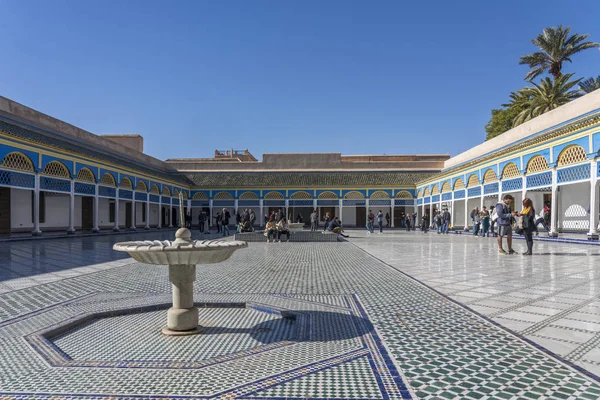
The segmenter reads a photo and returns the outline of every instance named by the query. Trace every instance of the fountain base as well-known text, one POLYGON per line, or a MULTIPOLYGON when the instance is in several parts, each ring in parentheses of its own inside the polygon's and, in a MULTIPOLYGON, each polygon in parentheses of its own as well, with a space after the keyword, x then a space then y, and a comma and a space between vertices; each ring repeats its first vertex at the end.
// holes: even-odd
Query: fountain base
POLYGON ((168 336, 188 336, 193 335, 200 334, 204 332, 204 327, 198 325, 195 329, 183 331, 178 331, 167 328, 169 327, 164 327, 161 331, 163 335, 168 336))

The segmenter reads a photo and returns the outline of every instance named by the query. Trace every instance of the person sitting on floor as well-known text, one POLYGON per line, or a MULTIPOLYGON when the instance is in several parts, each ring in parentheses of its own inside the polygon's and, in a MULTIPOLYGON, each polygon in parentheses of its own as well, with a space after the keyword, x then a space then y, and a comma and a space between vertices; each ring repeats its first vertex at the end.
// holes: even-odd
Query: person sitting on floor
POLYGON ((284 219, 281 219, 277 224, 277 238, 279 242, 281 242, 281 238, 284 233, 287 237, 287 241, 289 242, 290 238, 290 234, 288 222, 284 219))
POLYGON ((264 234, 267 238, 267 243, 268 243, 275 240, 276 230, 276 225, 274 219, 274 217, 270 217, 270 218, 266 225, 264 234))

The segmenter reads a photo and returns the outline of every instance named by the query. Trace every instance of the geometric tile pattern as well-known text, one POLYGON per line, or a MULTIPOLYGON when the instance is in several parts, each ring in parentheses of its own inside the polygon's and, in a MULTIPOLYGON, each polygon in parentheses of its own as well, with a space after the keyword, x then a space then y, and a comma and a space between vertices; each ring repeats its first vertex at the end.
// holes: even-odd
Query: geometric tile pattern
POLYGON ((589 163, 584 164, 566 168, 557 170, 557 182, 562 183, 581 180, 586 180, 590 179, 590 173, 591 167, 589 163))
POLYGON ((522 188, 523 182, 522 178, 515 178, 517 179, 503 180, 502 183, 502 191, 505 192, 521 190, 522 188))
POLYGON ((2 170, 0 170, 0 185, 7 186, 19 187, 30 188, 34 188, 35 182, 35 177, 32 175, 17 172, 2 170))
MULTIPOLYGON (((198 265, 194 289, 198 303, 245 303, 254 307, 246 318, 233 308, 220 308, 211 315, 214 325, 202 318, 212 309, 200 309, 201 324, 227 328, 231 347, 206 344, 212 359, 192 345, 183 351, 160 344, 163 337, 145 337, 141 347, 135 334, 125 336, 136 346, 120 348, 141 363, 145 354, 170 357, 162 362, 206 362, 221 357, 232 357, 198 368, 57 368, 46 362, 23 338, 42 333, 56 324, 79 316, 130 308, 143 308, 170 302, 170 288, 165 267, 134 263, 37 285, 0 294, 0 393, 12 396, 47 398, 57 394, 69 398, 101 396, 159 398, 402 398, 574 398, 599 398, 600 382, 592 372, 598 333, 592 319, 598 309, 596 248, 536 242, 534 257, 498 256, 493 241, 463 236, 397 232, 367 237, 360 231, 352 231, 349 243, 283 243, 277 246, 254 242, 221 264, 198 265), (307 326, 305 340, 287 336, 284 330, 273 329, 273 337, 257 346, 250 329, 280 319, 266 310, 297 315, 292 329, 307 326), (547 346, 540 341, 556 336, 562 331, 571 349, 559 354, 581 361, 576 368, 556 355, 558 347, 547 346), (419 283, 412 276, 434 286, 436 290, 419 283), (279 346, 283 337, 295 343, 279 346), (472 259, 487 259, 483 265, 472 259), (256 354, 243 353, 256 348, 256 354)), ((110 348, 81 349, 83 337, 73 333, 69 352, 78 363, 95 351, 94 358, 113 359, 119 352, 110 348)), ((106 326, 92 324, 84 327, 96 345, 106 326)), ((138 323, 160 324, 150 310, 138 323)), ((122 329, 128 320, 122 315, 122 329)))
POLYGON ((546 172, 534 175, 530 175, 526 176, 526 184, 527 188, 543 186, 548 186, 552 185, 552 172, 546 172))

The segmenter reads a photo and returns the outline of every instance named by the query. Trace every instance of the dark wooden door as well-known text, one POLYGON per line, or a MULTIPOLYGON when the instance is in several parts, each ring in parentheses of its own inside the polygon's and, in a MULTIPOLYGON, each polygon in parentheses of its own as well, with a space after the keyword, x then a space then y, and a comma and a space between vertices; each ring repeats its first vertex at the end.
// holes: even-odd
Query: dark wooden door
POLYGON ((10 192, 11 188, 0 187, 0 234, 9 234, 11 229, 11 221, 10 192))
POLYGON ((82 230, 93 230, 93 217, 94 197, 82 197, 82 230))
POLYGON ((127 202, 126 204, 125 213, 126 214, 124 224, 125 227, 129 227, 131 225, 132 211, 132 204, 131 202, 127 202))
POLYGON ((172 211, 171 219, 173 222, 173 226, 177 226, 177 222, 178 220, 177 215, 178 209, 174 207, 173 206, 172 211))
POLYGON ((366 226, 366 207, 356 207, 356 226, 358 227, 362 227, 366 226))
POLYGON ((394 210, 394 226, 397 227, 401 227, 403 223, 403 214, 406 212, 405 207, 395 207, 394 210))

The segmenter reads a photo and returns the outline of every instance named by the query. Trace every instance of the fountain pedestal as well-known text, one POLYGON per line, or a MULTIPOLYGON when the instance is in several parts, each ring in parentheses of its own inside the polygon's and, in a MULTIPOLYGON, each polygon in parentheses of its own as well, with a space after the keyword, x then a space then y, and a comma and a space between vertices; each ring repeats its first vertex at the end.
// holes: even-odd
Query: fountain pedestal
POLYGON ((169 265, 169 279, 172 285, 172 306, 167 312, 167 326, 162 329, 164 335, 180 336, 202 333, 202 327, 198 325, 198 309, 194 307, 193 292, 193 285, 196 278, 196 264, 203 264, 218 263, 226 260, 239 248, 247 247, 246 242, 238 241, 220 241, 216 240, 196 241, 191 241, 191 232, 185 228, 181 228, 176 233, 176 240, 172 242, 168 241, 141 241, 117 243, 113 246, 114 250, 127 252, 137 261, 147 264, 169 265))

